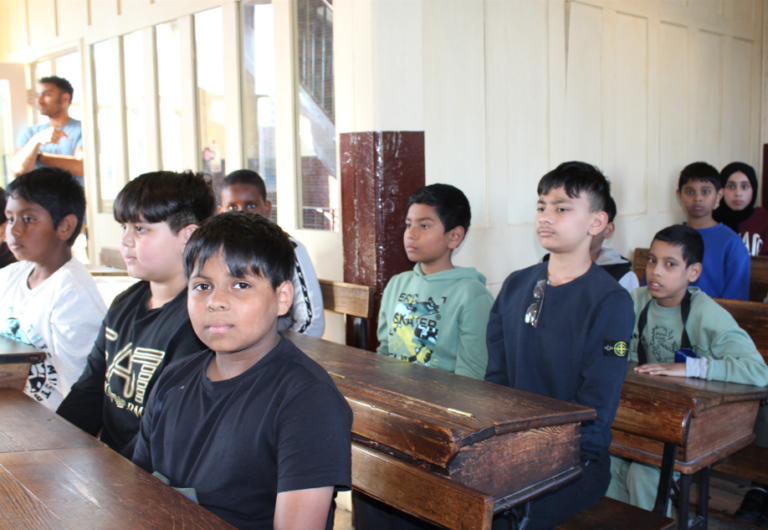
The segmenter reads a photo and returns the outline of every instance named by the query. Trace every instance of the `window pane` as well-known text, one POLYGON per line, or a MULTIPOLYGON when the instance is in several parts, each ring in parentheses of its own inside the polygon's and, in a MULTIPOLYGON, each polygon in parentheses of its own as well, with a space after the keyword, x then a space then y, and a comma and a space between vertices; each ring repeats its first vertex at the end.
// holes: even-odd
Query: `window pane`
POLYGON ((272 220, 277 221, 275 145, 275 60, 273 7, 270 0, 261 0, 243 5, 243 71, 242 75, 244 144, 246 167, 260 174, 266 183, 268 199, 273 205, 271 216, 272 220))
POLYGON ((74 52, 55 58, 55 75, 67 79, 73 87, 74 92, 72 102, 69 108, 69 117, 82 121, 83 117, 83 95, 81 57, 79 52, 74 52))
POLYGON ((117 169, 115 162, 118 143, 116 132, 118 121, 116 100, 117 88, 115 84, 114 58, 112 41, 104 41, 93 45, 94 72, 95 80, 97 140, 97 163, 100 193, 100 199, 105 200, 113 200, 119 190, 118 186, 117 169))
POLYGON ((302 216, 302 227, 307 228, 338 231, 339 227, 338 186, 336 167, 336 154, 333 61, 333 11, 327 0, 297 0, 298 33, 299 89, 299 129, 301 156, 302 216))
POLYGON ((129 177, 133 179, 147 171, 147 162, 145 140, 146 135, 145 122, 144 73, 144 48, 143 33, 141 30, 124 36, 123 45, 125 76, 125 91, 127 130, 127 138, 129 177))
POLYGON ((198 101, 198 109, 201 170, 213 177, 214 188, 217 192, 226 172, 225 161, 225 117, 223 51, 223 23, 221 7, 195 14, 195 31, 198 101))
POLYGON ((177 22, 173 21, 165 24, 156 25, 156 37, 158 73, 162 164, 164 170, 180 171, 183 169, 181 139, 181 73, 180 66, 181 62, 180 37, 177 22))

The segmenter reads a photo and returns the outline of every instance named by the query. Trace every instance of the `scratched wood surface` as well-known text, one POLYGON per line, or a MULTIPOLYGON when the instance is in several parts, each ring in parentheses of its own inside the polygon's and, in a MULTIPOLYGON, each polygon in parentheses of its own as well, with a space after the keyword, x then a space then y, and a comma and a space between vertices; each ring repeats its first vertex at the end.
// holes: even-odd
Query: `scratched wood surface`
POLYGON ((635 363, 630 363, 623 387, 619 410, 612 426, 614 436, 611 453, 660 466, 663 443, 670 442, 678 445, 677 470, 689 474, 726 457, 750 443, 760 400, 768 398, 768 388, 688 378, 656 377, 634 373, 635 363))
POLYGON ((94 438, 57 415, 52 411, 17 389, 0 388, 0 452, 4 453, 80 447, 102 447, 101 443, 94 438))
POLYGON ((487 497, 491 499, 494 512, 516 505, 573 479, 580 473, 580 424, 596 415, 591 409, 452 374, 436 369, 399 361, 373 353, 292 333, 285 333, 287 337, 328 371, 353 410, 353 436, 357 450, 353 450, 353 486, 395 507, 449 528, 486 528, 487 497), (458 495, 457 507, 447 513, 466 512, 466 519, 456 518, 449 524, 439 516, 436 501, 423 502, 422 498, 449 495, 458 495), (481 493, 481 499, 469 507, 464 487, 481 493))
POLYGON ((74 530, 84 530, 112 528, 135 528, 165 530, 183 528, 193 530, 233 529, 230 525, 142 470, 106 446, 8 453, 0 454, 0 487, 5 494, 0 502, 0 528, 17 529, 19 521, 25 521, 29 528, 64 528, 74 530))

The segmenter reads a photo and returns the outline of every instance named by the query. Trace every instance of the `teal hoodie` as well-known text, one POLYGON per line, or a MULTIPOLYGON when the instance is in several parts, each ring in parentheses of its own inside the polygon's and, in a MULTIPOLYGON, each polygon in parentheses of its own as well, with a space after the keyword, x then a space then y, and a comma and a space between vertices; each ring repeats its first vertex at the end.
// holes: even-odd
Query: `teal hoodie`
POLYGON ((393 277, 385 288, 379 315, 377 336, 380 342, 378 353, 477 379, 484 379, 488 361, 486 342, 486 330, 491 309, 494 300, 487 288, 485 277, 473 268, 460 267, 424 276, 418 262, 412 271, 402 273, 393 277))
MULTIPOLYGON (((708 358, 709 367, 706 379, 761 386, 768 384, 768 367, 748 334, 740 328, 730 313, 697 287, 688 287, 692 294, 690 311, 686 327, 692 347, 698 357, 708 358)), ((680 348, 683 327, 680 306, 669 308, 661 307, 654 299, 649 308, 647 323, 642 338, 649 363, 673 363, 675 351, 680 348)), ((652 298, 647 287, 641 287, 632 291, 635 313, 638 317, 645 306, 652 298)), ((638 326, 636 321, 630 346, 630 360, 637 362, 638 326)))

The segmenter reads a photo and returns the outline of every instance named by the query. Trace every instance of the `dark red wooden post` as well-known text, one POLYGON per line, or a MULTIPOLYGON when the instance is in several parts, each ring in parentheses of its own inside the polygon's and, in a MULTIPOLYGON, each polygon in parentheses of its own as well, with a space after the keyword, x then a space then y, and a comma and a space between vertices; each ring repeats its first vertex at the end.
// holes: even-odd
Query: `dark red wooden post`
MULTIPOLYGON (((344 282, 373 286, 377 289, 374 304, 374 316, 369 324, 370 346, 374 351, 378 344, 376 337, 376 322, 384 287, 393 275, 410 269, 414 266, 407 258, 403 244, 403 231, 408 199, 413 192, 425 184, 424 132, 375 131, 340 134, 342 217, 344 256, 344 282)), ((351 319, 347 325, 347 344, 353 344, 351 319)))

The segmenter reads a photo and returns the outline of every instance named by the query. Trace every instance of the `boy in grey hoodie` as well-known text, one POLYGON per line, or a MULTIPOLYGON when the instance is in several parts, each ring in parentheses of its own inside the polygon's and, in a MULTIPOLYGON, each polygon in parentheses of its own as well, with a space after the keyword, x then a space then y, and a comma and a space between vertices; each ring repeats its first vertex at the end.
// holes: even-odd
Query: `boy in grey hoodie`
POLYGON ((474 268, 456 267, 451 262, 452 251, 461 244, 469 227, 471 216, 470 205, 465 195, 457 188, 444 184, 433 184, 416 191, 409 200, 404 236, 404 245, 410 260, 416 262, 413 270, 399 274, 391 279, 384 291, 378 322, 379 353, 407 361, 482 380, 487 366, 487 352, 485 334, 493 298, 486 286, 486 278, 474 268))

